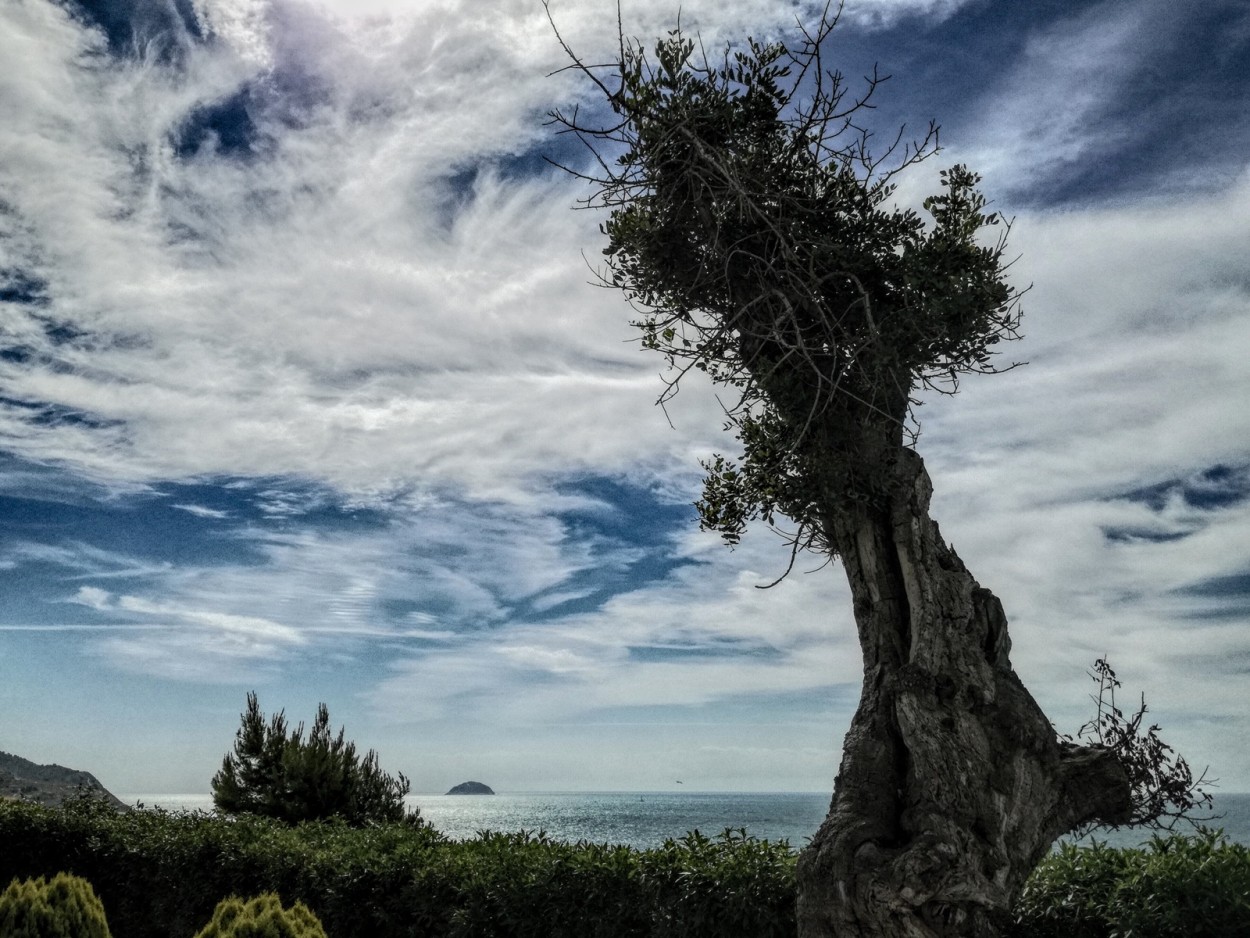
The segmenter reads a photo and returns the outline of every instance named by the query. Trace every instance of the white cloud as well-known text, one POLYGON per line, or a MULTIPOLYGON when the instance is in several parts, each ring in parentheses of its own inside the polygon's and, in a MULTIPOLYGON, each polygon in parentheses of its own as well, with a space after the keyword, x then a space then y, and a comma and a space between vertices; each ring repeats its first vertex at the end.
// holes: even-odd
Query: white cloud
POLYGON ((18 540, 5 546, 0 556, 0 565, 7 569, 15 569, 27 565, 50 565, 62 568, 67 572, 66 578, 71 582, 81 580, 135 579, 162 575, 170 571, 173 567, 168 561, 151 562, 125 554, 74 541, 58 544, 18 540))
POLYGON ((174 504, 172 507, 189 513, 197 517, 222 520, 230 517, 229 512, 221 510, 208 508, 204 506, 189 504, 174 504))
POLYGON ((79 588, 72 601, 99 610, 107 610, 110 606, 111 594, 104 590, 94 587, 83 586, 79 588))
POLYGON ((195 7, 197 18, 207 33, 228 43, 245 61, 262 67, 272 64, 272 54, 270 48, 270 26, 266 19, 270 4, 264 0, 196 0, 195 7))
POLYGON ((170 603, 156 603, 137 597, 123 595, 118 597, 116 608, 123 612, 155 617, 204 627, 216 636, 226 635, 239 638, 243 642, 254 642, 267 651, 277 644, 302 644, 304 639, 299 630, 264 618, 182 608, 170 603))
MULTIPOLYGON (((305 640, 299 630, 268 619, 255 616, 234 615, 183 607, 174 603, 160 603, 130 595, 114 595, 100 588, 85 586, 80 588, 70 601, 100 611, 114 612, 159 619, 173 627, 179 624, 202 627, 216 637, 224 634, 234 636, 242 640, 284 644, 303 644, 305 640)), ((179 641, 184 642, 187 636, 180 636, 179 641)))
POLYGON ((919 17, 940 21, 946 19, 968 4, 971 0, 848 0, 845 5, 843 15, 859 25, 877 28, 889 28, 905 17, 919 17))
POLYGON ((63 92, 45 101, 15 78, 7 96, 34 102, 0 139, 5 152, 31 151, 7 162, 27 252, 52 287, 50 314, 100 337, 82 348, 58 347, 16 309, 23 340, 47 360, 5 365, 1 376, 15 399, 54 403, 105 425, 66 421, 31 426, 26 408, 4 407, 0 429, 13 449, 31 458, 69 463, 104 479, 142 479, 215 473, 310 475, 356 490, 451 482, 479 495, 511 495, 558 460, 570 468, 624 470, 641 453, 663 461, 678 442, 646 407, 654 393, 654 364, 632 353, 623 305, 588 286, 579 250, 594 238, 593 219, 568 211, 581 189, 563 180, 506 183, 484 162, 544 139, 541 110, 568 85, 547 78, 522 48, 475 19, 442 28, 446 38, 428 49, 416 27, 378 47, 366 44, 372 36, 339 34, 330 55, 305 64, 323 85, 322 98, 298 129, 265 124, 277 136, 272 155, 249 163, 202 153, 192 162, 174 160, 168 140, 199 91, 201 101, 220 98, 223 64, 204 51, 192 59, 185 85, 168 81, 158 69, 120 65, 88 74, 74 68, 78 34, 45 30, 30 54, 52 63, 63 92), (479 162, 483 167, 469 189, 452 191, 444 177, 479 162), (633 424, 638 434, 605 435, 596 428, 633 424), (365 99, 384 102, 377 115, 358 111, 365 99), (481 66, 464 72, 466 54, 481 66))
POLYGON ((204 684, 224 684, 257 683, 278 671, 282 662, 283 644, 245 641, 225 633, 191 635, 178 631, 144 633, 143 638, 131 638, 124 634, 111 634, 92 645, 93 654, 106 658, 113 667, 138 675, 157 675, 164 679, 204 684), (159 635, 163 640, 154 640, 159 635))

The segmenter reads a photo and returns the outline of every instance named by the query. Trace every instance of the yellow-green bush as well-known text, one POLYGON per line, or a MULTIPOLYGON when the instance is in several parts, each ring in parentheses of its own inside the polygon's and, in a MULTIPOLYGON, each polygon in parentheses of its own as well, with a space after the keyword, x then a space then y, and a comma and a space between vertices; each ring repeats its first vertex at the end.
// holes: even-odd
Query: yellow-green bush
POLYGON ((0 897, 0 936, 7 938, 110 938, 104 908, 89 882, 82 878, 59 872, 49 881, 41 877, 21 881, 14 879, 0 897))
POLYGON ((279 897, 273 893, 267 893, 246 901, 233 896, 219 903, 209 924, 197 934, 195 938, 328 938, 319 920, 303 903, 296 901, 290 909, 283 908, 279 897))

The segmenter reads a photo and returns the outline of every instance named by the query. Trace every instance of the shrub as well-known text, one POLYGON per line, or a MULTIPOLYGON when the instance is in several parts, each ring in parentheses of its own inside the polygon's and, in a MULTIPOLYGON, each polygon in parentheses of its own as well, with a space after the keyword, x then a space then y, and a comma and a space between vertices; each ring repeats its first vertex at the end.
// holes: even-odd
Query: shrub
POLYGON ((1082 848, 1067 844, 1042 862, 1028 882, 1017 908, 1018 935, 1025 938, 1244 938, 1250 930, 1250 848, 1228 842, 1221 832, 1202 829, 1194 836, 1153 837, 1142 849, 1113 849, 1100 842, 1082 848))
POLYGON ((1228 843, 1220 831, 1203 831, 1193 837, 1153 837, 1143 854, 1141 863, 1124 876, 1113 895, 1109 911, 1115 934, 1140 938, 1201 935, 1210 938, 1243 938, 1250 933, 1250 850, 1241 845, 1228 843))
POLYGON ((104 907, 89 882, 79 877, 61 872, 48 881, 41 877, 22 881, 14 880, 0 897, 0 934, 6 938, 110 938, 104 907))
POLYGON ((754 936, 758 938, 787 938, 795 932, 795 855, 786 842, 774 843, 748 837, 744 830, 727 830, 716 837, 709 838, 696 830, 640 855, 641 877, 651 896, 652 920, 647 935, 657 938, 685 938, 689 936, 754 936))
POLYGON ((328 938, 319 920, 303 903, 297 901, 288 909, 284 909, 279 898, 275 893, 267 893, 246 901, 233 896, 219 903, 209 924, 198 933, 194 938, 328 938))

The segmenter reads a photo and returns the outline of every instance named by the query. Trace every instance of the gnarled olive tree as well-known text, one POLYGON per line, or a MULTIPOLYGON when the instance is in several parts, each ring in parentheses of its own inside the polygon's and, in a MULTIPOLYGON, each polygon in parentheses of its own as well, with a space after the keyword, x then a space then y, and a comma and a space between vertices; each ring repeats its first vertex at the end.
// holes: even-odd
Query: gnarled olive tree
POLYGON ((820 47, 836 19, 827 15, 793 47, 754 41, 714 62, 678 29, 649 51, 622 37, 618 61, 602 68, 571 62, 603 95, 596 105, 551 115, 558 130, 579 135, 597 160, 589 205, 609 208, 606 282, 624 291, 641 314, 643 345, 665 354, 676 373, 662 402, 692 368, 735 390, 727 417, 742 446, 742 457, 708 462, 701 522, 734 543, 752 520, 786 526, 793 547, 840 558, 850 585, 864 666, 862 696, 848 733, 829 815, 799 860, 799 917, 802 936, 974 936, 999 934, 1027 876, 1058 835, 1092 822, 1123 823, 1133 818, 1135 778, 1113 748, 1062 740, 1012 669, 1006 617, 997 598, 974 579, 929 516, 931 484, 908 427, 915 398, 924 388, 953 393, 962 375, 995 371, 994 346, 1017 335, 1020 297, 1004 277, 1005 238, 985 238, 1000 219, 987 212, 976 175, 961 165, 949 168, 921 213, 891 204, 894 176, 937 152, 935 128, 920 141, 874 156, 857 121, 879 81, 872 77, 859 100, 849 97, 841 75, 825 68, 820 47))

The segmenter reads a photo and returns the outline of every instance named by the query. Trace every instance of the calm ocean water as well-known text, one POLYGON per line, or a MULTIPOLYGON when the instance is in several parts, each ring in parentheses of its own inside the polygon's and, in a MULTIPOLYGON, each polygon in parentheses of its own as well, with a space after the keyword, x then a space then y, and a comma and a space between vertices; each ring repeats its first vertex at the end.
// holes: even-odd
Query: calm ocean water
MULTIPOLYGON (((730 828, 745 828, 749 835, 775 841, 784 839, 795 848, 805 845, 822 820, 830 800, 829 794, 781 793, 618 792, 614 793, 505 793, 489 796, 412 795, 407 799, 436 828, 454 839, 472 838, 482 831, 543 831, 552 839, 626 844, 640 848, 651 848, 694 829, 711 836, 730 828)), ((1210 821, 1208 827, 1222 827, 1230 840, 1250 846, 1250 794, 1220 794, 1215 797, 1215 811, 1224 817, 1210 821)), ((212 810, 210 795, 170 794, 118 795, 126 803, 177 810, 212 810)), ((1134 846, 1149 838, 1149 832, 1128 830, 1115 832, 1097 832, 1092 836, 1116 846, 1134 846)))

